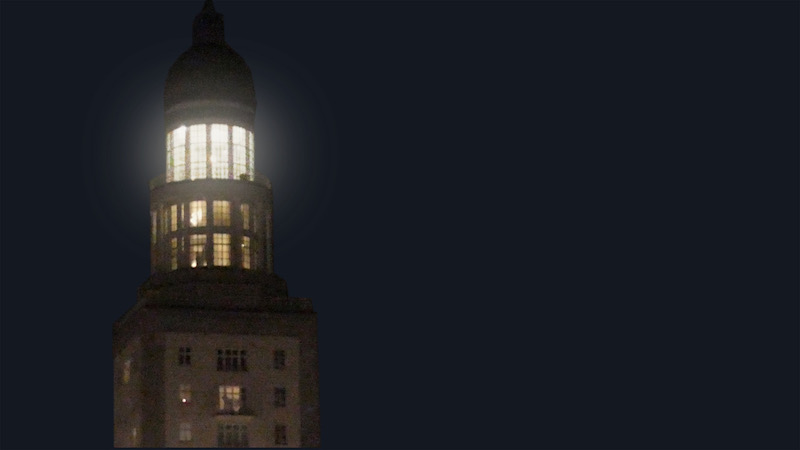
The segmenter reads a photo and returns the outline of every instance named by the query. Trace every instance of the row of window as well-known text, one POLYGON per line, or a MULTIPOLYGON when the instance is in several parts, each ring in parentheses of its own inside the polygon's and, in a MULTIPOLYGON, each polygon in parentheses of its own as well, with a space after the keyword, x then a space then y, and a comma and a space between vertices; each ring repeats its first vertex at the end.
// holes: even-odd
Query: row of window
POLYGON ((166 142, 167 163, 166 182, 209 178, 222 179, 252 179, 254 174, 254 134, 242 127, 223 124, 197 124, 186 127, 182 126, 167 133, 166 142))
MULTIPOLYGON (((231 266, 231 235, 227 233, 212 233, 211 247, 208 244, 208 235, 204 234, 195 234, 189 235, 189 254, 190 264, 191 268, 204 267, 211 265, 219 267, 231 266)), ((184 251, 184 240, 176 237, 170 239, 170 264, 172 271, 178 268, 179 257, 184 251)), ((242 252, 242 267, 246 269, 251 269, 251 238, 243 235, 241 244, 242 252)))
MULTIPOLYGON (((232 265, 232 237, 231 233, 217 232, 207 233, 200 229, 208 226, 209 204, 212 227, 230 227, 232 223, 232 202, 225 200, 214 200, 210 202, 203 200, 195 200, 187 203, 175 204, 162 208, 160 214, 160 236, 168 239, 168 245, 170 270, 175 270, 180 266, 188 265, 193 268, 212 266, 228 267, 232 265), (193 234, 185 235, 178 232, 185 229, 196 230, 193 234)), ((258 257, 254 238, 247 234, 257 235, 261 230, 255 214, 251 214, 250 204, 239 204, 234 224, 241 227, 246 234, 236 238, 241 249, 241 267, 247 269, 255 269, 258 263, 258 257)), ((159 214, 155 211, 151 211, 151 243, 155 246, 160 238, 157 232, 159 214)))
MULTIPOLYGON (((163 210, 161 225, 161 235, 163 236, 181 229, 190 228, 205 227, 208 223, 207 218, 209 214, 207 200, 195 200, 187 203, 173 204, 163 210)), ((231 226, 231 201, 225 200, 211 200, 211 209, 212 225, 217 227, 226 226, 231 226)), ((242 229, 249 230, 253 228, 251 222, 250 205, 242 202, 239 206, 239 214, 237 219, 241 219, 242 229)), ((151 238, 156 239, 156 215, 152 212, 151 217, 152 223, 151 238)))
MULTIPOLYGON (((247 371, 248 369, 246 350, 230 349, 217 349, 217 371, 247 371)), ((286 367, 286 350, 273 350, 272 369, 281 370, 286 367)), ((192 351, 191 347, 180 347, 178 353, 178 365, 183 366, 192 366, 192 351)), ((130 380, 132 364, 132 359, 128 358, 123 363, 122 383, 127 384, 130 380)))
MULTIPOLYGON (((249 447, 249 441, 247 425, 241 424, 226 424, 218 423, 217 442, 218 447, 249 447)), ((274 445, 278 445, 283 446, 288 445, 287 430, 287 426, 283 424, 275 424, 274 428, 273 437, 274 445)), ((192 424, 189 422, 184 422, 179 424, 179 441, 187 443, 192 441, 192 424)))
MULTIPOLYGON (((222 414, 242 414, 248 412, 245 406, 246 396, 246 388, 239 385, 219 385, 219 406, 218 411, 222 414)), ((282 387, 274 387, 273 392, 272 405, 275 407, 286 407, 286 388, 282 387)), ((192 389, 190 384, 181 384, 179 387, 178 397, 181 404, 192 404, 192 389)))
MULTIPOLYGON (((247 354, 246 350, 232 349, 217 349, 217 371, 247 371, 247 354)), ((185 366, 191 365, 192 361, 191 356, 192 354, 191 347, 180 347, 178 354, 178 365, 185 366)), ((286 365, 286 354, 285 350, 273 350, 273 369, 284 369, 286 365)))

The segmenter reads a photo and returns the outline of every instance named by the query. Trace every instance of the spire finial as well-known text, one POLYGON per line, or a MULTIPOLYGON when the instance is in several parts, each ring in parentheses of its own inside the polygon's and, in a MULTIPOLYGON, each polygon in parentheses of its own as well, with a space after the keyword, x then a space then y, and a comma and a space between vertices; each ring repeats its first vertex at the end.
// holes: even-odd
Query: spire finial
POLYGON ((202 10, 195 18, 193 26, 193 45, 207 43, 224 44, 224 30, 223 15, 216 12, 212 0, 205 0, 202 10))

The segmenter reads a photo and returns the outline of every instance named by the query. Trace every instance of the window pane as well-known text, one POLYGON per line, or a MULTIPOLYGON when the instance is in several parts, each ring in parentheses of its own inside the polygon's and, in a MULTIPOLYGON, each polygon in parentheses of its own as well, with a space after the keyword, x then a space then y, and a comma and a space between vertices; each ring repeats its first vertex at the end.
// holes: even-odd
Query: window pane
POLYGON ((191 227, 201 227, 206 225, 206 220, 205 216, 206 208, 206 202, 203 200, 199 201, 194 201, 190 202, 190 218, 189 222, 191 227))
POLYGON ((176 147, 185 145, 185 141, 186 127, 182 126, 173 131, 173 145, 176 147))
POLYGON ((185 179, 185 147, 186 127, 180 127, 172 132, 172 158, 174 170, 173 171, 173 181, 181 181, 185 179))
POLYGON ((173 148, 172 141, 172 136, 173 132, 171 130, 166 137, 166 168, 167 166, 166 175, 166 182, 173 182, 173 175, 174 165, 172 157, 172 152, 173 148))
POLYGON ((250 228, 250 216, 249 212, 250 212, 249 204, 241 204, 240 206, 242 221, 243 229, 245 230, 249 230, 250 228))
POLYGON ((212 205, 213 213, 213 222, 214 226, 230 226, 230 201, 219 201, 215 200, 212 205))
POLYGON ((228 178, 228 151, 229 147, 228 132, 228 125, 222 124, 211 124, 211 139, 212 153, 211 157, 212 171, 213 178, 228 178))
POLYGON ((214 233, 213 237, 214 249, 214 266, 230 266, 230 234, 214 233))
POLYGON ((203 267, 207 265, 206 262, 205 252, 206 244, 206 235, 190 235, 190 247, 191 263, 191 267, 203 267))
POLYGON ((207 157, 206 150, 206 127, 205 123, 200 125, 193 125, 189 127, 190 133, 190 151, 191 173, 191 179, 199 179, 206 178, 206 161, 207 157))
POLYGON ((171 270, 174 270, 178 268, 178 243, 177 238, 172 238, 170 242, 171 242, 171 270))
POLYGON ((254 177, 254 136, 252 132, 248 132, 248 144, 247 148, 248 160, 248 172, 252 180, 254 177))
POLYGON ((180 441, 189 441, 192 439, 191 436, 191 423, 181 423, 180 426, 180 430, 179 437, 180 441))
POLYGON ((170 208, 170 231, 176 231, 178 228, 178 209, 177 205, 171 205, 170 208))
POLYGON ((234 156, 234 165, 233 170, 235 179, 240 179, 242 175, 247 175, 247 165, 246 142, 246 131, 243 127, 234 126, 232 132, 232 140, 234 156))
POLYGON ((251 260, 250 237, 246 236, 242 236, 242 267, 246 269, 251 269, 251 260))
POLYGON ((240 386, 223 385, 219 387, 219 410, 227 412, 238 412, 242 406, 241 401, 241 391, 240 386))

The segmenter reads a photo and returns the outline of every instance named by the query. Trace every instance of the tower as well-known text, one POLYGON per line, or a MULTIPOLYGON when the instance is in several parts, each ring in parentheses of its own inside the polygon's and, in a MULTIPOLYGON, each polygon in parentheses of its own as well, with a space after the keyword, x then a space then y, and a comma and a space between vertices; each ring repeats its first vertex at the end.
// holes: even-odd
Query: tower
POLYGON ((114 442, 116 447, 315 447, 319 445, 319 410, 316 318, 310 299, 289 297, 286 283, 273 271, 272 188, 268 179, 254 172, 256 95, 252 75, 245 61, 225 42, 223 16, 215 11, 212 0, 206 0, 200 13, 194 18, 191 47, 181 54, 169 70, 164 91, 166 174, 150 182, 151 275, 139 288, 137 303, 113 325, 114 387, 114 442))

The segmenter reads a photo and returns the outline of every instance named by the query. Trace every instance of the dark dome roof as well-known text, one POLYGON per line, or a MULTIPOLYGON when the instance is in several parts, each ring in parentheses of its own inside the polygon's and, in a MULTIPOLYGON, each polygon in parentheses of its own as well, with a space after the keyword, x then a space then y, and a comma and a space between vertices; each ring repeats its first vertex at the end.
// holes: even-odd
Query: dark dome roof
POLYGON ((219 100, 236 102, 255 108, 256 104, 254 84, 251 72, 244 59, 233 50, 224 40, 224 27, 223 16, 215 11, 211 0, 206 0, 203 9, 195 18, 193 26, 193 42, 191 47, 177 58, 169 70, 164 93, 165 111, 177 104, 185 101, 208 100, 219 100))
POLYGON ((237 102, 255 108, 256 104, 254 84, 251 72, 244 59, 226 44, 206 43, 192 45, 189 49, 179 56, 168 72, 164 94, 164 105, 166 110, 178 103, 186 101, 203 100, 220 100, 237 102))

